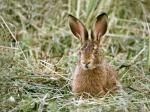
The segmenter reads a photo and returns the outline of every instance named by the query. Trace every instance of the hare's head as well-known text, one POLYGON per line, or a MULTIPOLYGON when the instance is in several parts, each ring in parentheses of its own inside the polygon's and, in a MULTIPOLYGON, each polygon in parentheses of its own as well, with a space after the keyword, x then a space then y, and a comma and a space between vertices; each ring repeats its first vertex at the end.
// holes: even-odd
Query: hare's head
POLYGON ((101 59, 99 49, 99 45, 101 38, 105 33, 107 29, 107 15, 104 13, 103 13, 98 16, 97 17, 96 21, 92 28, 91 32, 91 36, 88 35, 88 31, 87 30, 81 21, 74 17, 75 16, 69 15, 69 24, 72 32, 81 42, 81 48, 79 53, 79 57, 80 57, 79 61, 83 69, 87 70, 89 69, 93 69, 100 65, 101 59))

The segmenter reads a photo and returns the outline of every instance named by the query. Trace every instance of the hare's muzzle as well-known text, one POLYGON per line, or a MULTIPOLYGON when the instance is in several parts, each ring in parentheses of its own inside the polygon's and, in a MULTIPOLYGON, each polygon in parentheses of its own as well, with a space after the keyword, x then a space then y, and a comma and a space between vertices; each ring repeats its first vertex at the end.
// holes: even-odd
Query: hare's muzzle
POLYGON ((89 69, 93 68, 92 67, 92 66, 91 62, 81 62, 82 68, 86 70, 89 69))

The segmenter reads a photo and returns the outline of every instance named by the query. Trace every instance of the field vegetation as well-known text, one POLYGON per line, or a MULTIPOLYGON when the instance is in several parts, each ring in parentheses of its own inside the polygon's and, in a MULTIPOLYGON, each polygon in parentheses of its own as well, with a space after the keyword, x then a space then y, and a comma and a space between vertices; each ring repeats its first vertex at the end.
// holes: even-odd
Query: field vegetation
POLYGON ((150 0, 0 0, 0 111, 3 112, 150 112, 150 0), (69 28, 68 21, 68 14, 71 14, 75 16, 85 23, 86 27, 90 30, 96 16, 103 12, 107 12, 109 19, 109 27, 107 32, 102 41, 103 51, 104 54, 109 63, 115 67, 113 68, 118 69, 120 81, 126 93, 126 96, 120 94, 112 95, 107 95, 101 98, 77 99, 75 97, 71 92, 70 87, 70 79, 77 61, 77 55, 80 47, 80 43, 72 34, 69 28))

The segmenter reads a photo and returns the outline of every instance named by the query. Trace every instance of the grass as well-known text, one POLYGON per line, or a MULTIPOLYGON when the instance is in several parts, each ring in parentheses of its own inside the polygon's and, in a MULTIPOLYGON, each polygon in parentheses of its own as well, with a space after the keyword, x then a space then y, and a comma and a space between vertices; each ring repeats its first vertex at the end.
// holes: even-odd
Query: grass
POLYGON ((21 1, 15 0, 0 0, 0 69, 0 110, 3 112, 11 111, 9 112, 42 112, 46 111, 53 112, 59 111, 64 112, 76 111, 87 112, 103 112, 107 111, 116 112, 149 112, 150 110, 150 53, 150 29, 149 31, 150 23, 150 10, 149 6, 150 4, 149 0, 129 0, 131 1, 111 0, 75 0, 58 0, 60 1, 52 0, 19 0, 21 1), (69 29, 67 17, 67 14, 70 13, 84 21, 87 27, 90 28, 96 16, 102 12, 107 12, 109 16, 109 26, 108 31, 102 41, 103 51, 109 63, 111 63, 119 72, 119 78, 122 85, 127 94, 127 99, 120 95, 107 95, 101 98, 93 98, 84 100, 75 98, 71 92, 69 84, 70 84, 70 78, 74 69, 77 59, 77 53, 80 46, 79 41, 74 38, 69 29))

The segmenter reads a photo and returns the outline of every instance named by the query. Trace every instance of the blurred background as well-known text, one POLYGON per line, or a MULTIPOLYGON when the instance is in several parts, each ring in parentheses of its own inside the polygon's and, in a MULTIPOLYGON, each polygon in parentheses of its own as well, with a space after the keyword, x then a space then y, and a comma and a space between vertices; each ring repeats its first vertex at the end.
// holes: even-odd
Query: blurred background
POLYGON ((58 111, 65 112, 73 111, 90 112, 100 112, 104 111, 119 112, 149 112, 150 110, 150 53, 150 0, 0 0, 0 110, 5 112, 8 111, 14 112, 18 111, 25 112, 48 112, 46 111, 54 112, 58 111), (75 99, 70 90, 70 79, 76 63, 78 51, 80 47, 80 42, 74 37, 69 28, 67 15, 71 14, 80 19, 90 31, 91 26, 95 21, 96 16, 103 12, 107 12, 109 19, 109 25, 108 30, 102 41, 102 49, 105 56, 109 63, 115 67, 119 72, 119 79, 123 86, 129 97, 127 101, 125 99, 122 101, 118 100, 121 96, 117 95, 113 96, 111 95, 104 98, 80 101, 75 99), (126 105, 121 105, 124 101, 126 105))

